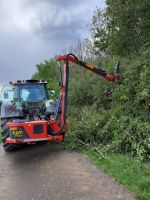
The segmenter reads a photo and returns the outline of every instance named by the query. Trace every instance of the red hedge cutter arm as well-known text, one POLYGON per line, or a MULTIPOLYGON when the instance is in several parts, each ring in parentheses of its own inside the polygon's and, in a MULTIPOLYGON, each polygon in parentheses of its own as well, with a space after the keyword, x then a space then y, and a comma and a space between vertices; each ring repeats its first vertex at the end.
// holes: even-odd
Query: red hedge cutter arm
POLYGON ((63 74, 62 76, 60 64, 59 66, 60 78, 59 82, 61 87, 61 113, 59 125, 60 126, 60 130, 59 132, 63 130, 66 124, 67 102, 68 92, 69 72, 69 63, 72 62, 83 67, 88 70, 110 81, 116 82, 115 81, 119 80, 120 63, 118 62, 116 65, 114 73, 109 73, 102 69, 94 66, 85 62, 84 62, 80 60, 73 54, 68 54, 66 55, 58 56, 57 59, 57 61, 64 61, 63 70, 63 74))

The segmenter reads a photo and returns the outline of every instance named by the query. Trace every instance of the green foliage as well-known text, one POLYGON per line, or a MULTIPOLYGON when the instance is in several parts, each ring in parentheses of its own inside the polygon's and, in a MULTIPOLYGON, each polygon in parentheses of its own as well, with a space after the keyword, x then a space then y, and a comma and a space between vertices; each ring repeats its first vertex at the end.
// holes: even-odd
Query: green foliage
POLYGON ((32 77, 32 79, 39 80, 47 80, 48 82, 48 88, 55 90, 58 95, 59 90, 58 83, 58 70, 57 61, 56 63, 55 59, 51 59, 50 61, 45 60, 44 63, 39 64, 35 67, 37 67, 37 71, 32 77))
POLYGON ((133 192, 134 192, 138 199, 143 200, 149 200, 150 198, 150 178, 149 180, 150 174, 150 164, 142 164, 130 156, 126 155, 114 154, 109 154, 107 158, 108 159, 99 159, 99 155, 90 148, 86 148, 84 151, 85 155, 86 154, 91 158, 92 162, 99 166, 99 167, 105 171, 110 175, 115 177, 117 181, 124 185, 133 192))
POLYGON ((144 1, 139 0, 133 1, 129 0, 123 1, 125 0, 107 0, 106 3, 107 6, 105 10, 98 9, 94 12, 91 27, 92 25, 92 32, 94 37, 95 47, 95 51, 98 53, 102 52, 107 54, 110 53, 114 55, 119 55, 124 56, 136 54, 140 52, 142 46, 149 43, 150 34, 149 27, 150 19, 149 15, 150 1, 148 0, 142 0, 144 1))
MULTIPOLYGON (((132 59, 124 59, 124 65, 122 66, 123 76, 121 82, 113 84, 101 79, 101 78, 94 75, 85 74, 84 80, 81 79, 76 82, 71 82, 72 86, 75 85, 76 91, 70 92, 70 103, 69 132, 70 136, 68 136, 70 140, 74 140, 76 145, 72 147, 78 148, 83 146, 83 144, 96 146, 105 155, 109 152, 129 153, 138 159, 147 161, 150 160, 150 123, 149 125, 150 117, 150 82, 149 78, 150 68, 150 60, 149 51, 144 51, 141 57, 136 57, 132 59)), ((110 61, 106 64, 113 64, 114 60, 110 61)))

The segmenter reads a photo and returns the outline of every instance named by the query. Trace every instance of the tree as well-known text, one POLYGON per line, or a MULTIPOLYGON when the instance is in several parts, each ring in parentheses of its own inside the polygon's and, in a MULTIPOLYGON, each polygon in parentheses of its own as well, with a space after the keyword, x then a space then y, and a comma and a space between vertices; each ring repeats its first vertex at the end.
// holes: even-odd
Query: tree
POLYGON ((114 55, 119 55, 124 56, 128 55, 137 54, 140 52, 142 46, 149 43, 150 33, 149 29, 150 17, 149 13, 150 5, 150 0, 134 0, 136 1, 129 0, 123 1, 125 0, 106 0, 106 6, 107 4, 106 10, 97 9, 94 13, 92 21, 92 32, 94 36, 94 40, 96 52, 103 52, 107 54, 110 53, 114 55))
POLYGON ((108 21, 108 19, 106 15, 106 10, 102 10, 98 8, 97 8, 93 15, 92 19, 91 28, 92 37, 94 41, 94 52, 95 54, 100 56, 103 55, 107 55, 109 52, 108 44, 109 38, 108 26, 107 27, 108 21))
POLYGON ((32 77, 32 79, 41 80, 47 80, 48 82, 48 84, 49 88, 53 89, 58 93, 59 90, 58 85, 58 70, 57 61, 56 63, 55 59, 51 59, 50 61, 45 60, 44 63, 41 63, 36 65, 37 71, 32 77))

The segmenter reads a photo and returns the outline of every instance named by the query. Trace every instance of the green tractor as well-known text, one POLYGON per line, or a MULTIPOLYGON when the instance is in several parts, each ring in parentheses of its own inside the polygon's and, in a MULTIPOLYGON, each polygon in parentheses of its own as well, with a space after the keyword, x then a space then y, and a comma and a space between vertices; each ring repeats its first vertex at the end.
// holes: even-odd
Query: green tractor
MULTIPOLYGON (((14 149, 19 146, 23 143, 29 143, 27 144, 34 143, 39 141, 56 140, 53 138, 54 130, 49 126, 50 121, 56 117, 56 108, 58 108, 58 101, 54 101, 50 98, 49 93, 47 87, 47 81, 26 80, 28 81, 18 81, 14 84, 5 86, 2 91, 1 110, 1 131, 3 146, 5 151, 10 151, 14 149)), ((58 140, 62 140, 62 135, 60 132, 61 136, 58 140)))

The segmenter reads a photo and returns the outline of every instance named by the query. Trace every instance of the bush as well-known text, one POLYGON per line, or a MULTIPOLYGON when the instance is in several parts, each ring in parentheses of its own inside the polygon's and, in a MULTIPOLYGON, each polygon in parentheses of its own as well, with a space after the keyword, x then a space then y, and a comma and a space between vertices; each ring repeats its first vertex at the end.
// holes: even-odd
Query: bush
MULTIPOLYGON (((129 59, 123 59, 126 66, 123 66, 123 78, 120 84, 111 84, 101 79, 98 80, 97 77, 88 77, 87 73, 84 80, 80 80, 75 84, 76 92, 71 93, 70 100, 71 106, 71 110, 69 119, 71 122, 69 126, 69 132, 74 138, 76 146, 80 147, 84 144, 93 145, 97 146, 104 153, 111 152, 128 153, 136 157, 140 160, 150 160, 150 123, 149 125, 150 117, 150 78, 149 80, 150 72, 150 62, 149 51, 144 51, 141 56, 141 57, 129 59), (83 144, 80 144, 82 140, 83 144)), ((108 62, 112 63, 113 61, 108 62)))

